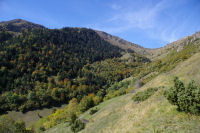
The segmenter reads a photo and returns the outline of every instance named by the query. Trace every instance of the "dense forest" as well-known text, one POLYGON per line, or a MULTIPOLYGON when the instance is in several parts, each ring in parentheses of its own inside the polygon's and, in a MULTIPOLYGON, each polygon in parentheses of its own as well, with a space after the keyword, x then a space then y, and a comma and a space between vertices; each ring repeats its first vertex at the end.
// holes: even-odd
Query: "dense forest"
POLYGON ((22 31, 17 26, 17 31, 13 25, 10 25, 5 28, 1 28, 0 35, 0 92, 1 94, 0 99, 1 108, 0 112, 4 112, 8 110, 16 110, 25 111, 33 109, 66 103, 73 98, 77 98, 79 102, 85 94, 86 96, 92 93, 102 98, 106 95, 106 89, 112 84, 130 76, 131 76, 130 68, 135 68, 145 62, 150 62, 147 58, 138 55, 132 51, 127 51, 132 53, 132 58, 131 63, 127 63, 127 61, 119 57, 128 52, 112 45, 104 40, 93 30, 84 28, 64 28, 60 29, 34 28, 28 28, 22 31), (98 66, 101 61, 107 62, 111 66, 110 69, 104 70, 102 69, 110 67, 103 63, 101 68, 98 66), (95 70, 97 67, 99 70, 95 70))

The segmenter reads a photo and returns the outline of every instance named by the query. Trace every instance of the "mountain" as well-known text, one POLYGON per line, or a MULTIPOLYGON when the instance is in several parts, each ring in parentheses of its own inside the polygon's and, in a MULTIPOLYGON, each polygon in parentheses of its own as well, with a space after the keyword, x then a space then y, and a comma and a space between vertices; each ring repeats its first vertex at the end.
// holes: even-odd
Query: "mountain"
POLYGON ((30 22, 20 19, 15 19, 13 20, 0 22, 0 30, 3 30, 15 32, 22 32, 24 30, 38 29, 42 29, 45 28, 45 27, 38 24, 33 24, 35 23, 30 22))

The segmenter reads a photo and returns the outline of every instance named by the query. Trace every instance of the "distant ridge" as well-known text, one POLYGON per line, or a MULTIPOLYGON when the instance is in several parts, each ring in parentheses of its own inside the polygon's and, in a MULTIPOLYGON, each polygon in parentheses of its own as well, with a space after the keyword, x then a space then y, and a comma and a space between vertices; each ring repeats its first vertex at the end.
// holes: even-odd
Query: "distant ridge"
POLYGON ((159 48, 152 49, 148 48, 145 48, 137 44, 132 43, 120 38, 116 36, 114 36, 102 31, 97 31, 96 29, 96 31, 99 35, 100 36, 105 40, 112 44, 121 48, 125 50, 129 49, 134 51, 139 54, 147 57, 153 60, 159 58, 163 57, 163 56, 167 55, 170 51, 175 49, 178 53, 185 45, 187 45, 197 39, 200 38, 200 32, 196 32, 196 33, 190 36, 187 36, 183 38, 168 44, 163 47, 159 48))
POLYGON ((114 45, 126 50, 130 49, 131 50, 132 50, 141 55, 146 55, 150 54, 148 51, 148 49, 134 43, 129 42, 116 36, 114 36, 102 31, 97 31, 96 29, 96 31, 99 35, 100 36, 105 40, 109 42, 114 45))

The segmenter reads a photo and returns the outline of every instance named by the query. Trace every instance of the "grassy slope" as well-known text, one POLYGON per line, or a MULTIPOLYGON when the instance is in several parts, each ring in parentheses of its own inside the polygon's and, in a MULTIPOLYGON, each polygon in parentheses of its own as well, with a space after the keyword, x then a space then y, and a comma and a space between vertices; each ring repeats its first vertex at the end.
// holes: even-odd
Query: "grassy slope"
MULTIPOLYGON (((88 117, 87 112, 86 112, 84 117, 86 117, 90 119, 90 121, 82 132, 84 133, 107 132, 105 133, 112 132, 132 132, 141 133, 145 132, 149 133, 154 132, 163 132, 167 133, 176 132, 185 133, 189 132, 192 133, 196 133, 200 131, 200 116, 196 116, 178 112, 176 111, 176 107, 169 104, 168 102, 162 94, 164 89, 162 89, 153 96, 147 100, 139 104, 134 104, 132 100, 131 101, 132 94, 125 95, 120 97, 116 100, 113 100, 111 103, 100 109, 101 110, 92 117, 88 117)), ((200 62, 199 57, 200 59, 200 52, 191 58, 180 64, 176 68, 170 72, 165 74, 160 75, 144 86, 139 90, 143 90, 149 87, 165 86, 167 88, 172 86, 172 81, 174 76, 179 76, 181 80, 187 83, 193 79, 197 81, 200 77, 200 62)))
MULTIPOLYGON (((169 133, 173 132, 178 133, 196 133, 200 131, 200 116, 196 116, 176 111, 176 107, 168 103, 168 102, 163 95, 163 90, 172 86, 174 76, 179 76, 181 80, 187 83, 192 80, 196 80, 199 84, 198 79, 200 79, 200 62, 199 57, 200 59, 200 52, 184 62, 180 63, 175 69, 170 72, 160 75, 148 83, 139 90, 140 91, 147 89, 148 87, 152 87, 165 86, 164 89, 160 89, 157 93, 145 101, 135 105, 131 98, 133 94, 129 94, 111 99, 97 106, 100 110, 95 114, 93 116, 89 115, 89 111, 85 112, 81 117, 90 120, 85 129, 80 132, 85 133, 110 133, 116 132, 120 133, 125 132, 130 133, 128 132, 135 133, 150 133, 154 132, 158 133, 160 132, 169 133)), ((71 132, 69 127, 65 124, 60 124, 60 125, 47 131, 46 133, 57 132, 61 133, 66 131, 71 132)))
POLYGON ((38 112, 40 116, 44 117, 50 115, 52 113, 53 109, 58 109, 66 107, 66 105, 63 105, 60 107, 46 108, 34 110, 35 111, 29 111, 25 113, 13 111, 9 111, 8 114, 10 116, 14 119, 17 120, 21 120, 21 118, 24 122, 25 121, 27 127, 29 127, 40 119, 38 115, 38 112))

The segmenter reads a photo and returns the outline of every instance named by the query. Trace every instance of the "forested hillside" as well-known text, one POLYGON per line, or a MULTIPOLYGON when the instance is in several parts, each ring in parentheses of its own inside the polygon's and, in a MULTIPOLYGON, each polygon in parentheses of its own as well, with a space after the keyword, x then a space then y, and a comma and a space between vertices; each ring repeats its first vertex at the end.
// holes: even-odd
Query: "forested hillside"
MULTIPOLYGON (((120 109, 130 100, 125 95, 123 101, 116 101, 114 105, 106 102, 107 100, 116 97, 128 93, 129 97, 139 88, 143 86, 148 90, 140 93, 136 93, 131 104, 137 104, 146 100, 159 90, 169 89, 167 88, 173 84, 165 84, 158 82, 160 81, 154 82, 153 81, 162 75, 166 75, 164 76, 161 82, 168 81, 169 75, 173 76, 176 71, 183 63, 187 61, 200 51, 200 38, 189 38, 184 40, 182 45, 182 49, 175 48, 168 52, 168 54, 160 58, 153 61, 146 60, 138 56, 130 54, 124 54, 121 58, 107 59, 103 61, 90 64, 84 66, 83 68, 84 72, 91 73, 99 77, 103 77, 112 84, 109 88, 107 88, 106 94, 103 99, 104 102, 99 105, 95 107, 90 105, 91 101, 97 103, 97 97, 90 95, 79 103, 78 104, 77 99, 72 99, 69 104, 67 108, 58 110, 50 116, 46 117, 37 123, 35 127, 36 127, 37 131, 41 131, 40 129, 46 130, 50 128, 55 127, 55 128, 49 130, 50 132, 53 130, 60 131, 67 130, 78 131, 82 130, 84 128, 82 124, 79 120, 83 120, 83 123, 86 123, 86 133, 89 129, 89 132, 100 132, 106 127, 111 128, 109 132, 112 132, 112 127, 109 127, 110 124, 114 125, 113 119, 114 120, 122 115, 126 115, 125 111, 120 109), (87 124, 87 118, 92 118, 96 116, 96 112, 104 112, 93 121, 93 119, 89 119, 89 124, 87 124), (74 123, 70 123, 74 113, 76 114, 76 119, 74 123), (119 82, 117 78, 127 78, 127 80, 119 82), (135 66, 134 62, 140 62, 141 60, 146 63, 137 63, 137 66, 135 66), (92 107, 86 114, 83 112, 92 107), (106 109, 100 110, 106 105, 106 109), (131 83, 136 84, 131 87, 131 83), (139 83, 138 87, 134 86, 139 83), (131 76, 133 79, 127 77, 131 76), (86 110, 79 110, 83 108, 86 110), (84 113, 83 116, 80 114, 84 113), (114 115, 112 118, 112 114, 114 115), (54 126, 59 125, 56 127, 54 126), (176 66, 179 65, 179 67, 176 66)), ((190 71, 184 71, 192 68, 186 65, 182 72, 180 69, 178 73, 186 75, 186 73, 190 73, 190 71)), ((193 66, 198 74, 198 62, 193 64, 193 66)), ((125 128, 115 128, 119 130, 123 130, 125 128)), ((157 117, 155 121, 156 122, 160 120, 157 117)), ((129 122, 127 117, 124 121, 129 122)), ((136 128, 141 126, 137 124, 136 128)), ((122 124, 119 120, 119 124, 122 124)), ((163 94, 158 96, 163 96, 163 94)), ((175 93, 171 93, 172 95, 175 93)), ((197 92, 193 93, 196 94, 197 92)), ((148 122, 145 123, 149 124, 148 122)), ((145 107, 145 105, 142 106, 145 107)))
MULTIPOLYGON (((44 107, 48 107, 52 105, 57 105, 63 103, 68 103, 69 99, 76 98, 79 100, 85 95, 92 93, 96 94, 99 90, 102 98, 106 93, 105 89, 115 82, 123 79, 131 75, 121 71, 120 77, 114 79, 94 74, 90 70, 86 71, 82 67, 91 69, 88 66, 93 63, 99 61, 116 58, 116 60, 120 60, 120 58, 126 51, 110 44, 104 40, 94 31, 90 29, 80 28, 47 29, 41 26, 34 28, 33 24, 29 22, 16 20, 17 21, 9 21, 8 25, 3 22, 4 28, 1 29, 0 34, 0 86, 1 112, 9 110, 17 110, 24 111, 44 107), (110 80, 114 80, 111 83, 110 80)), ((132 67, 136 67, 140 64, 149 60, 141 56, 139 60, 135 60, 135 65, 132 67)), ((140 57, 136 53, 133 57, 140 57)), ((125 65, 123 69, 125 69, 129 66, 125 65)))

